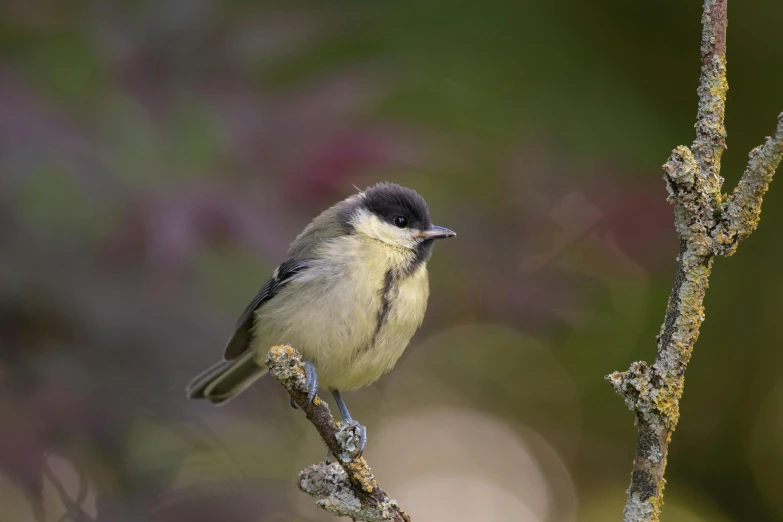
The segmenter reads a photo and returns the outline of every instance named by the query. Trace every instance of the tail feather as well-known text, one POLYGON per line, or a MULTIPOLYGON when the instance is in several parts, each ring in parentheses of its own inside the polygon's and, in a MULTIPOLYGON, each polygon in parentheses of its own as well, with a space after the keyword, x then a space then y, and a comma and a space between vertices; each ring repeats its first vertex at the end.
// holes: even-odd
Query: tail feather
POLYGON ((266 368, 258 365, 255 360, 254 351, 250 350, 237 359, 220 361, 193 379, 186 389, 187 396, 192 399, 207 399, 216 404, 221 404, 239 394, 267 372, 266 368))

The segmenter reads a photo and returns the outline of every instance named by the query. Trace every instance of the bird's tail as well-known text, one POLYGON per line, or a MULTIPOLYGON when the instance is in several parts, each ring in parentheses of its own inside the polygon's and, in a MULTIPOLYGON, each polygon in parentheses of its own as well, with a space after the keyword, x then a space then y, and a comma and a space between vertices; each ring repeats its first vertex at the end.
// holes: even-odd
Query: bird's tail
POLYGON ((192 399, 207 399, 216 404, 221 404, 239 394, 267 372, 266 368, 256 363, 253 350, 250 350, 237 359, 220 361, 193 379, 186 389, 187 396, 192 399))

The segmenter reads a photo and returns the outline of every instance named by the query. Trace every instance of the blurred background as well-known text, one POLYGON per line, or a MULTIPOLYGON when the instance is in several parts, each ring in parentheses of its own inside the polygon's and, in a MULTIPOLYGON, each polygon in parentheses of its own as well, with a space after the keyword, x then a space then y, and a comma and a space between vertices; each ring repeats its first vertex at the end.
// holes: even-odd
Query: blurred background
MULTIPOLYGON (((237 0, 75 1, 32 0, 0 3, 0 522, 330 521, 296 486, 297 471, 323 458, 323 445, 301 413, 291 409, 282 386, 267 378, 222 409, 184 399, 184 385, 217 358, 240 312, 284 256, 288 243, 318 211, 382 179, 412 186, 428 199, 435 223, 457 230, 459 238, 438 245, 430 266, 432 295, 425 324, 394 371, 369 389, 345 396, 354 416, 369 428, 367 456, 381 485, 418 521, 594 522, 620 519, 635 447, 633 417, 602 377, 639 359, 651 361, 673 278, 678 244, 660 168, 675 146, 693 142, 702 1, 670 0, 656 2, 408 1, 253 2, 237 0)), ((671 445, 664 512, 666 522, 783 521, 783 368, 782 273, 783 188, 777 182, 766 198, 760 228, 732 259, 717 259, 706 301, 707 318, 689 370, 681 420, 671 445)), ((750 150, 772 132, 783 105, 783 3, 775 0, 731 3, 729 37, 728 151, 722 164, 728 190, 737 182, 750 150)))

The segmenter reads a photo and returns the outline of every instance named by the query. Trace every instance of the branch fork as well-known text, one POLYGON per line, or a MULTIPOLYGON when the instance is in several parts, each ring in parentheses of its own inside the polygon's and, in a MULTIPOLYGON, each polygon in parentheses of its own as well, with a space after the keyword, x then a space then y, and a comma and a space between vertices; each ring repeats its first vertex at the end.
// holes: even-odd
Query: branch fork
POLYGON ((310 466, 299 473, 298 485, 301 490, 317 499, 316 505, 337 516, 347 516, 355 521, 374 522, 411 522, 410 517, 378 485, 364 458, 358 454, 361 435, 356 424, 335 421, 326 402, 316 396, 310 403, 305 380, 305 372, 301 355, 289 345, 273 347, 259 363, 267 365, 272 376, 285 387, 293 400, 314 426, 331 453, 337 457, 338 462, 330 464, 321 463, 310 466))

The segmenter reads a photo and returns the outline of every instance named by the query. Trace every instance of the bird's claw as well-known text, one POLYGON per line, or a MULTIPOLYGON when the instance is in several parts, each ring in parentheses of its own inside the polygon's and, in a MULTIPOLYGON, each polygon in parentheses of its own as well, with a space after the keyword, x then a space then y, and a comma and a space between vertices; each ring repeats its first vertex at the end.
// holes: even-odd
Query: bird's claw
POLYGON ((294 409, 299 409, 299 408, 295 401, 293 397, 291 397, 290 402, 291 407, 294 409))
POLYGON ((364 450, 367 442, 367 431, 365 426, 363 425, 358 425, 361 431, 360 440, 360 445, 359 450, 357 456, 358 457, 362 456, 364 450))
POLYGON ((347 426, 358 428, 360 441, 359 442, 359 448, 357 453, 357 457, 362 455, 367 442, 367 432, 366 427, 353 420, 345 404, 339 391, 337 390, 332 390, 332 393, 340 411, 343 419, 347 426))
POLYGON ((308 403, 311 403, 315 397, 319 386, 318 382, 318 378, 317 371, 313 363, 308 361, 303 364, 306 376, 305 387, 308 391, 308 403))

